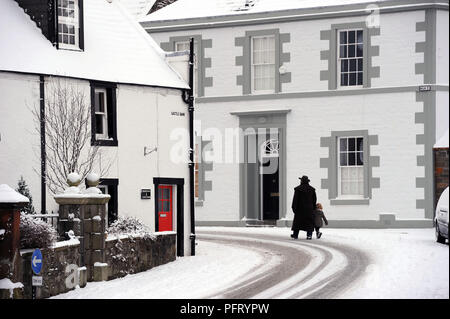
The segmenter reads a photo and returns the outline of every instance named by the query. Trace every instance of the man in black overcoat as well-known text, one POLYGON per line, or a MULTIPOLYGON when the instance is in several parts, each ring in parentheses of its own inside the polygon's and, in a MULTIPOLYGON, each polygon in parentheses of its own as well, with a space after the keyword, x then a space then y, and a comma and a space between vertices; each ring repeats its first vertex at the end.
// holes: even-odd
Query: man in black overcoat
POLYGON ((315 189, 309 185, 310 179, 306 176, 301 176, 301 184, 295 188, 295 191, 292 205, 292 209, 294 213, 294 218, 292 228, 293 233, 291 237, 297 240, 300 229, 307 232, 307 239, 310 240, 314 229, 314 211, 316 208, 316 203, 317 199, 315 189))

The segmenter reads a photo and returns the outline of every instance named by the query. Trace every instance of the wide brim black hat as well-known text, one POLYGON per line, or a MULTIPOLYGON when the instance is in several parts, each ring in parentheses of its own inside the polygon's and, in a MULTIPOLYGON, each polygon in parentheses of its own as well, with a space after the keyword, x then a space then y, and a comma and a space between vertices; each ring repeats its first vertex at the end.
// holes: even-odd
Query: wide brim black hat
POLYGON ((309 177, 305 175, 300 178, 299 179, 303 182, 310 182, 309 178, 307 178, 309 177))

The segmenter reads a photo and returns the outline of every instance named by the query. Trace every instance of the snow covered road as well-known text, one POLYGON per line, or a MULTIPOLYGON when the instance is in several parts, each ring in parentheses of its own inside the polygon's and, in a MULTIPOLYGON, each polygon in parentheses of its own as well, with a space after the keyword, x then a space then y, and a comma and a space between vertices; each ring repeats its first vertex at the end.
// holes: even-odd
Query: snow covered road
POLYGON ((293 240, 283 235, 255 234, 243 234, 239 236, 232 232, 220 231, 200 231, 199 240, 214 241, 237 245, 242 247, 251 246, 262 248, 273 253, 279 252, 283 259, 281 264, 274 267, 264 274, 251 274, 244 279, 242 278, 230 288, 219 294, 210 297, 215 298, 224 298, 229 299, 233 298, 244 299, 253 298, 262 299, 321 298, 331 298, 340 293, 362 275, 369 263, 369 259, 362 251, 340 244, 334 244, 318 241, 293 240))
POLYGON ((323 229, 323 238, 307 241, 301 235, 299 240, 289 239, 290 230, 286 228, 247 228, 197 227, 198 239, 197 256, 177 258, 174 262, 137 274, 106 282, 89 283, 85 288, 72 291, 53 298, 102 298, 106 299, 123 298, 158 298, 162 299, 227 298, 348 298, 402 299, 413 298, 449 299, 449 247, 435 242, 433 229, 323 229))

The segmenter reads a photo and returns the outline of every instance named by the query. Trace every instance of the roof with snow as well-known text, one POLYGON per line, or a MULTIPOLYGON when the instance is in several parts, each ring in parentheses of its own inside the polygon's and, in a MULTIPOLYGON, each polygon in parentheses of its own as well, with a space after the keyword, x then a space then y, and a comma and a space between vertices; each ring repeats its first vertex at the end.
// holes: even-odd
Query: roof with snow
POLYGON ((435 143, 434 148, 449 148, 449 129, 447 129, 447 131, 441 136, 439 140, 435 143))
POLYGON ((1 184, 0 187, 0 203, 8 203, 12 204, 17 203, 28 203, 29 199, 16 191, 6 184, 1 184))
POLYGON ((84 1, 84 51, 59 50, 52 45, 37 26, 17 3, 13 0, 0 0, 0 71, 7 71, 60 76, 128 84, 134 84, 175 88, 188 88, 187 84, 178 73, 173 70, 165 60, 165 53, 143 29, 127 11, 119 1, 95 0, 84 1))
POLYGON ((140 19, 140 22, 144 22, 172 20, 196 18, 247 14, 268 12, 297 9, 301 9, 322 8, 334 6, 357 4, 379 3, 387 0, 295 0, 179 0, 147 16, 140 19))
POLYGON ((120 0, 120 1, 124 7, 128 10, 131 15, 137 18, 147 15, 150 11, 157 0, 120 0))

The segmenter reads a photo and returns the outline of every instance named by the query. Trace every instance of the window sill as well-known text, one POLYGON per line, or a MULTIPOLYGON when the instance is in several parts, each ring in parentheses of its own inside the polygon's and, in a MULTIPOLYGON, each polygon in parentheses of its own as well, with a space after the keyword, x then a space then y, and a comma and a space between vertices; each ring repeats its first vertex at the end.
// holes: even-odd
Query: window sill
POLYGON ((61 44, 58 45, 58 50, 72 51, 77 52, 83 52, 85 51, 80 48, 75 46, 71 47, 61 46, 61 44))
POLYGON ((276 94, 275 90, 263 90, 259 91, 253 91, 252 90, 251 95, 261 95, 272 94, 276 94))
POLYGON ((331 199, 330 202, 331 205, 369 205, 369 199, 331 199))
POLYGON ((337 88, 337 90, 343 90, 341 91, 356 89, 360 89, 367 88, 363 85, 356 85, 350 86, 352 85, 346 86, 342 86, 338 85, 337 88))
POLYGON ((91 146, 118 146, 118 141, 116 140, 92 140, 91 142, 91 146))

